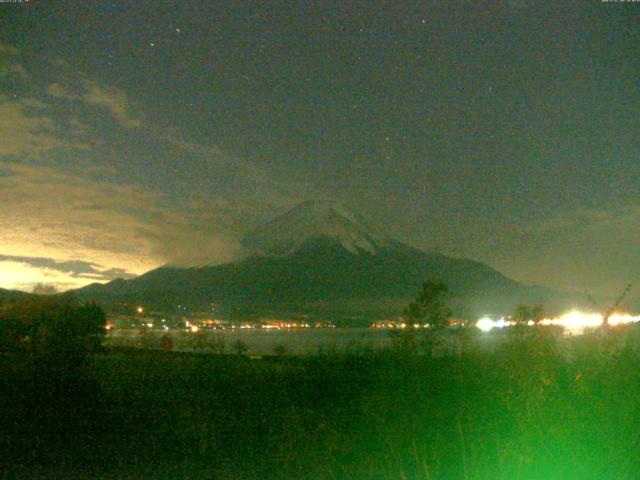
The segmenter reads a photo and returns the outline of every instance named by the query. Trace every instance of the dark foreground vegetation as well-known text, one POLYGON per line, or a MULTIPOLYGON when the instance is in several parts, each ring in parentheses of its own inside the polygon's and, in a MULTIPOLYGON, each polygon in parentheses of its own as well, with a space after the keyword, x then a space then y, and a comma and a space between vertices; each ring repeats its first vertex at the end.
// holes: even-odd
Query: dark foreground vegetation
POLYGON ((284 355, 254 360, 242 355, 204 355, 121 349, 89 353, 73 367, 68 358, 25 351, 5 352, 0 358, 0 449, 5 478, 296 479, 636 479, 640 470, 640 353, 635 349, 637 332, 631 327, 613 335, 626 337, 628 343, 594 334, 572 340, 570 354, 557 348, 557 339, 542 328, 501 338, 492 349, 480 348, 482 337, 465 338, 465 354, 437 359, 400 348, 376 353, 352 353, 295 357, 284 355))

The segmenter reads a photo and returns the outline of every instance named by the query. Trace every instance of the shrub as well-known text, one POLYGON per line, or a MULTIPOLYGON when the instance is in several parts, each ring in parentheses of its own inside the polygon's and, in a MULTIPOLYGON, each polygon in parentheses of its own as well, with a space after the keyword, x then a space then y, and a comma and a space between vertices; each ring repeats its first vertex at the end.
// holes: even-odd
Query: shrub
POLYGON ((62 353, 84 353, 97 349, 101 344, 104 337, 106 317, 102 308, 95 304, 79 304, 75 298, 67 295, 56 297, 31 297, 6 304, 0 310, 0 349, 7 351, 28 351, 41 354, 62 353))

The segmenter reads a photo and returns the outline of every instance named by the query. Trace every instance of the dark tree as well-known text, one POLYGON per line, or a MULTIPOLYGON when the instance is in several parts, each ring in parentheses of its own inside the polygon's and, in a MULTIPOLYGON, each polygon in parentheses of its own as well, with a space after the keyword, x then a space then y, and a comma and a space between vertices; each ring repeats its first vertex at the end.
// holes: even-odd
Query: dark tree
POLYGON ((537 304, 532 307, 531 308, 531 318, 536 325, 538 325, 545 317, 543 306, 539 304, 537 304))
POLYGON ((19 350, 30 351, 34 353, 85 353, 99 347, 104 337, 106 319, 104 311, 96 304, 80 304, 71 296, 39 297, 23 299, 4 305, 0 312, 0 347, 5 350, 15 351, 19 350))
POLYGON ((515 309, 512 315, 512 320, 518 325, 526 325, 532 318, 532 310, 529 306, 524 304, 519 304, 515 309))
POLYGON ((435 280, 429 280, 424 282, 420 291, 415 301, 410 303, 403 314, 409 323, 418 324, 425 324, 435 329, 441 329, 448 326, 448 321, 452 314, 451 310, 448 305, 450 294, 448 287, 445 283, 435 280))

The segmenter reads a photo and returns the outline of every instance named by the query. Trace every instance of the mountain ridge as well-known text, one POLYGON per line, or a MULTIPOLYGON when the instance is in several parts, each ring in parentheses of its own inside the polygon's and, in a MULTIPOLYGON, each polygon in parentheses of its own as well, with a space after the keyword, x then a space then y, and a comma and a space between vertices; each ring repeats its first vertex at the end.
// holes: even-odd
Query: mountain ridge
POLYGON ((353 253, 363 251, 374 253, 379 248, 391 245, 393 241, 388 235, 377 228, 372 226, 361 217, 341 203, 333 200, 312 200, 301 203, 287 212, 260 226, 246 234, 241 243, 240 259, 252 256, 259 256, 263 255, 274 256, 285 255, 293 252, 309 239, 323 236, 332 238, 339 242, 343 247, 353 253))
POLYGON ((366 318, 366 322, 400 315, 402 305, 414 298, 422 283, 429 278, 444 280, 455 295, 454 305, 457 314, 470 317, 491 313, 504 314, 511 312, 518 302, 543 303, 549 306, 566 302, 570 295, 541 287, 524 286, 481 262, 426 252, 395 240, 334 202, 306 202, 247 234, 244 255, 227 264, 184 268, 167 265, 150 271, 134 279, 113 281, 105 285, 93 284, 77 291, 81 296, 113 305, 143 304, 166 310, 181 305, 196 310, 208 311, 215 304, 217 314, 229 318, 257 319, 266 315, 294 316, 312 314, 318 318, 328 318, 336 322, 346 318, 366 318))

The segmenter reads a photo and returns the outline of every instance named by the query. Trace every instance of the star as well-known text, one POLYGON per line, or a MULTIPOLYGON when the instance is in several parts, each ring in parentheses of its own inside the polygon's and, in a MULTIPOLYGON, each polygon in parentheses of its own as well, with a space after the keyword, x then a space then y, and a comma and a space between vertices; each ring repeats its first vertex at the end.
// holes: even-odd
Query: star
POLYGON ((155 43, 154 42, 150 42, 150 47, 154 47, 155 45, 155 43))

